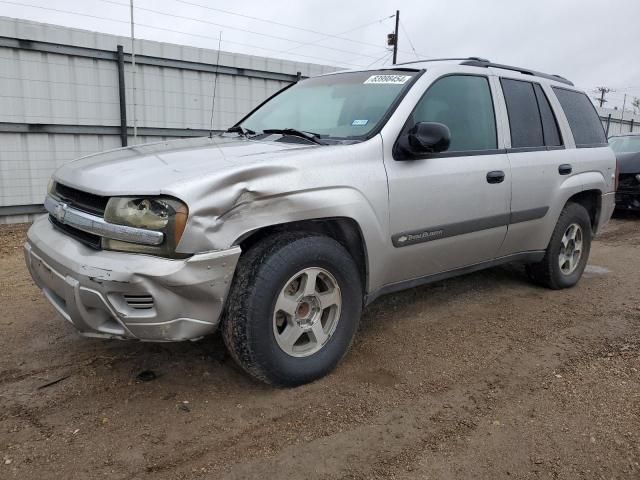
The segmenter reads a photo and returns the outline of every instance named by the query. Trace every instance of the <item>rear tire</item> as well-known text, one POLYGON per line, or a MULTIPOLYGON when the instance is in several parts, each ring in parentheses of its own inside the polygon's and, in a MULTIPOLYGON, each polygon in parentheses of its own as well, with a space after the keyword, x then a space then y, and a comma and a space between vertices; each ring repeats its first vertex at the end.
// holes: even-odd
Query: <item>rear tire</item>
POLYGON ((545 256, 541 262, 527 265, 526 270, 530 279, 536 283, 551 289, 561 289, 573 287, 580 279, 586 266, 590 251, 592 236, 591 220, 587 211, 582 205, 575 203, 568 203, 561 213, 546 250, 545 256))
POLYGON ((363 300, 363 293, 358 268, 349 253, 335 240, 319 235, 300 233, 284 233, 266 238, 243 254, 238 264, 221 327, 224 340, 231 355, 242 368, 255 378, 274 386, 293 387, 316 380, 333 370, 349 349, 359 324, 363 300))

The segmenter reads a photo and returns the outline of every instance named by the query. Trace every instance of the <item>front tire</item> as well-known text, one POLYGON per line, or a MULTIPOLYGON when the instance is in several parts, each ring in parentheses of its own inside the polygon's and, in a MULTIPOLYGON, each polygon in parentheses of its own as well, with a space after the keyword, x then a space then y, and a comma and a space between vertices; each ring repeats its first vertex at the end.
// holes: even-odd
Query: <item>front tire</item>
POLYGON ((591 221, 588 212, 582 205, 575 203, 568 203, 561 213, 542 261, 538 263, 527 265, 527 273, 534 282, 551 289, 561 289, 573 287, 580 279, 586 266, 590 252, 592 233, 591 221))
POLYGON ((351 344, 359 324, 362 309, 363 293, 358 268, 349 253, 335 240, 319 235, 299 233, 286 233, 268 237, 248 250, 240 259, 227 304, 226 313, 222 323, 222 332, 225 343, 232 356, 240 366, 255 378, 275 386, 292 387, 316 380, 333 370, 346 353, 351 344))

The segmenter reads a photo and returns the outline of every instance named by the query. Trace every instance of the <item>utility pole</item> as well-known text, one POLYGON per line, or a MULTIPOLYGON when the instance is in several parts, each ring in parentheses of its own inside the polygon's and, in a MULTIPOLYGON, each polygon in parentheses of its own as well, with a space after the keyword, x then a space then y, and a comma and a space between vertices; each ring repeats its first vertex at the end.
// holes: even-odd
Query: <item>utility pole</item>
POLYGON ((399 10, 396 11, 395 20, 395 30, 394 34, 393 55, 393 64, 395 65, 397 62, 398 41, 399 33, 399 20, 400 14, 399 10))
POLYGON ((135 48, 134 41, 135 43, 134 20, 134 1, 130 0, 130 18, 131 40, 131 48, 132 70, 132 88, 133 110, 133 122, 134 144, 137 143, 137 126, 136 103, 136 73, 135 52, 135 48))
POLYGON ((613 91, 613 90, 607 87, 597 87, 594 91, 600 93, 600 97, 593 98, 599 103, 600 108, 601 106, 602 108, 605 102, 609 101, 605 99, 605 95, 608 93, 613 91))
POLYGON ((626 105, 627 94, 624 94, 624 97, 622 109, 620 121, 620 124, 619 133, 622 133, 623 123, 624 113, 626 105))

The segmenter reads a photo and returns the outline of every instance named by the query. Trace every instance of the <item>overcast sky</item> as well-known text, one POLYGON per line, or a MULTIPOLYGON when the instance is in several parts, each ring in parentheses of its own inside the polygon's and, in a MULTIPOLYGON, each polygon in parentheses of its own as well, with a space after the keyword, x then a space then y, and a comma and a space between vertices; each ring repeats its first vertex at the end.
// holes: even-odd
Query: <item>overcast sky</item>
MULTIPOLYGON (((225 1, 203 0, 135 0, 136 37, 216 49, 218 33, 222 30, 222 50, 349 67, 380 65, 384 62, 386 35, 394 29, 393 13, 399 8, 401 21, 399 61, 410 61, 420 57, 480 56, 496 62, 516 65, 565 76, 588 91, 601 84, 617 90, 608 95, 610 102, 607 106, 622 105, 623 94, 628 94, 628 109, 633 96, 640 97, 640 0, 399 0, 392 2, 381 0, 313 0, 225 1)), ((129 36, 129 9, 127 0, 0 0, 0 15, 129 36)))

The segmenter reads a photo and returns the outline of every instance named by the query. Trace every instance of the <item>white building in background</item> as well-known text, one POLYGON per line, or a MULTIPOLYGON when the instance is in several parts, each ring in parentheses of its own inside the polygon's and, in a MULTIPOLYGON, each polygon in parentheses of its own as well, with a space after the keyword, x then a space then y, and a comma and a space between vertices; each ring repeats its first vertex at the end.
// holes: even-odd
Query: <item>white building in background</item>
POLYGON ((616 135, 633 132, 636 133, 640 133, 640 114, 636 114, 633 110, 629 110, 625 109, 624 112, 620 109, 616 109, 603 107, 595 107, 605 127, 609 124, 608 133, 607 131, 608 136, 616 135))
MULTIPOLYGON (((81 156, 133 143, 133 105, 129 38, 5 17, 0 17, 0 223, 26 221, 34 213, 40 211, 49 177, 56 167, 81 156), (123 73, 124 89, 119 83, 119 64, 123 73), (123 45, 122 62, 118 61, 118 45, 123 45), (121 91, 126 100, 121 109, 121 91)), ((139 143, 186 136, 206 135, 209 129, 214 78, 218 74, 213 128, 217 130, 229 127, 269 96, 297 79, 333 71, 334 67, 240 54, 222 51, 216 68, 217 51, 137 39, 135 46, 137 71, 136 110, 139 143)))

